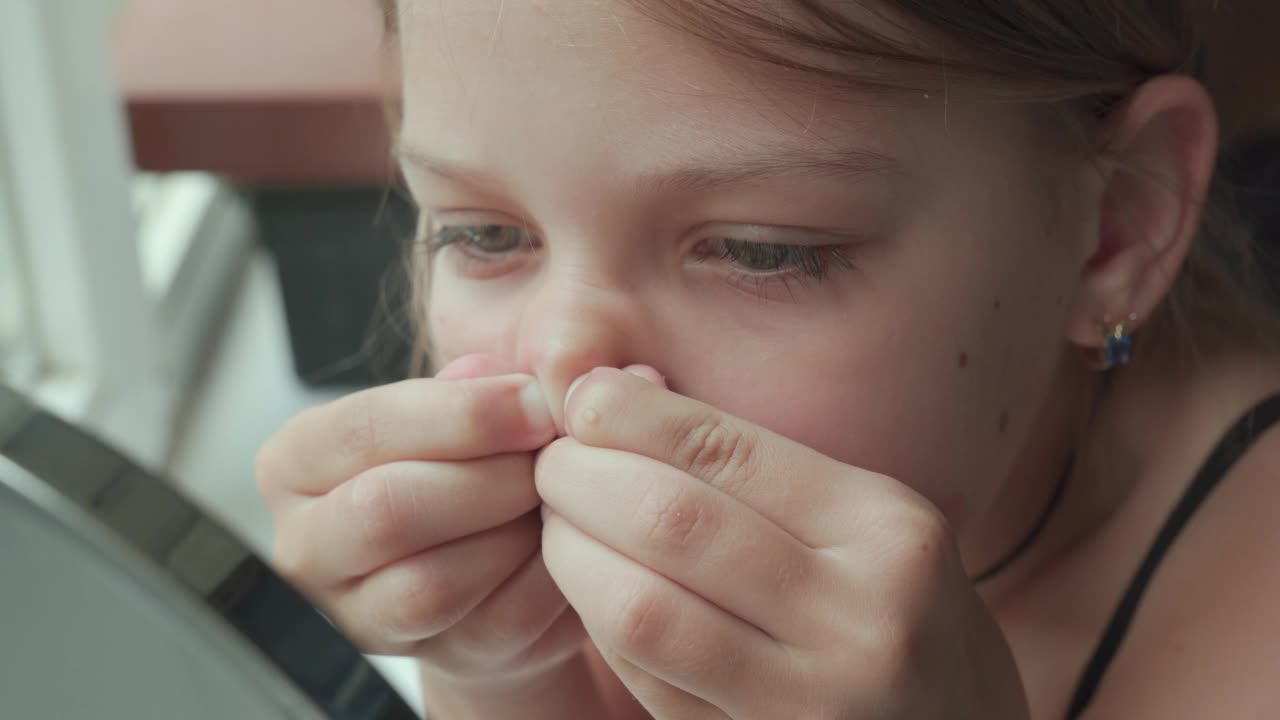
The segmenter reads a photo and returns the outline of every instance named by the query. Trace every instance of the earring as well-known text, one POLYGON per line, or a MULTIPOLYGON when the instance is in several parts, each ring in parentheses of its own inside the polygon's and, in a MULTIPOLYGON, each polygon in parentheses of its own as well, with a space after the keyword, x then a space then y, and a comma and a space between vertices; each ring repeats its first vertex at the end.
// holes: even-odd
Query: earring
POLYGON ((1119 323, 1105 321, 1098 326, 1103 337, 1103 344, 1099 351, 1099 370, 1109 370, 1115 367, 1127 365, 1130 361, 1132 349, 1132 328, 1139 318, 1136 314, 1130 314, 1126 320, 1119 323))

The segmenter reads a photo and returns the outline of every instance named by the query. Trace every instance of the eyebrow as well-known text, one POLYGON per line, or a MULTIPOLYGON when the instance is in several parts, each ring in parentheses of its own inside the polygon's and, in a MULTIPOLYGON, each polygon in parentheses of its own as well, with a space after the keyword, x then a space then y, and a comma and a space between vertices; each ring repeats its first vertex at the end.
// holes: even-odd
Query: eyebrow
MULTIPOLYGON (((902 166, 894 159, 877 151, 863 149, 777 147, 760 151, 753 155, 702 159, 671 167, 649 169, 639 174, 633 181, 637 191, 662 192, 668 193, 706 191, 723 187, 751 184, 773 179, 805 177, 822 178, 862 179, 871 176, 888 176, 900 172, 902 166)), ((398 145, 395 154, 403 162, 417 169, 461 184, 490 189, 501 184, 496 177, 479 169, 474 169, 409 145, 398 145)))

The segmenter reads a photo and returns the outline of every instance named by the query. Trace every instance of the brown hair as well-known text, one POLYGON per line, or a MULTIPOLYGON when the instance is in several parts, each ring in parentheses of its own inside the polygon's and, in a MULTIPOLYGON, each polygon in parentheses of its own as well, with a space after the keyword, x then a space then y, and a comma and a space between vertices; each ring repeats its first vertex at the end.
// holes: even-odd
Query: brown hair
MULTIPOLYGON (((776 2, 757 0, 628 0, 648 16, 705 40, 724 52, 789 71, 789 77, 807 77, 822 85, 886 91, 946 91, 1047 106, 1079 137, 1085 137, 1111 106, 1152 77, 1173 73, 1193 75, 1209 88, 1223 116, 1224 143, 1259 128, 1263 113, 1280 107, 1280 98, 1267 95, 1280 77, 1280 60, 1267 33, 1248 29, 1280 26, 1280 3, 1244 3, 1240 8, 1231 0, 880 0, 838 5, 827 0, 790 0, 791 14, 779 13, 776 2), (904 28, 927 28, 927 41, 904 28)), ((1233 207, 1231 193, 1220 175, 1213 184, 1199 237, 1169 295, 1143 328, 1138 344, 1156 343, 1190 360, 1211 347, 1227 345, 1280 353, 1280 318, 1268 302, 1252 234, 1233 207)), ((381 0, 389 39, 397 35, 395 0, 381 0)))

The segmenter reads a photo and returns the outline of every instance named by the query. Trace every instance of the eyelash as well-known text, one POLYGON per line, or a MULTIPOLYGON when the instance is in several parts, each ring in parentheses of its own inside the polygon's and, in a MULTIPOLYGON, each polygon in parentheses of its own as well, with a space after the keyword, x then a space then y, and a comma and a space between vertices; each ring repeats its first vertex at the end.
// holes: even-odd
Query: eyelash
POLYGON ((730 262, 745 270, 745 274, 765 277, 782 273, 791 268, 816 281, 824 280, 833 269, 852 269, 853 265, 843 245, 810 246, 762 243, 725 238, 717 238, 711 242, 711 248, 701 256, 700 261, 713 257, 730 262), (755 253, 772 254, 772 259, 779 262, 776 268, 749 268, 742 262, 755 253))
POLYGON ((429 232, 427 239, 427 246, 430 253, 434 254, 450 246, 458 245, 471 257, 483 262, 492 261, 516 249, 516 246, 503 250, 485 250, 478 245, 483 235, 495 231, 515 231, 520 234, 518 247, 536 248, 538 244, 535 237, 527 229, 522 227, 495 225, 454 225, 439 227, 429 232))
MULTIPOLYGON (((853 270, 855 266, 844 245, 810 246, 753 242, 722 237, 712 239, 703 245, 696 258, 698 262, 716 259, 726 261, 734 265, 734 284, 752 283, 757 294, 764 294, 772 283, 780 283, 790 292, 793 279, 821 282, 834 271, 853 270), (760 259, 760 254, 777 263, 775 268, 753 268, 743 264, 746 259, 760 259)), ((485 265, 498 262, 518 249, 536 249, 541 243, 524 227, 493 225, 456 225, 439 227, 429 232, 427 239, 428 252, 435 254, 451 246, 458 246, 465 262, 485 265), (479 246, 484 234, 514 230, 518 234, 518 244, 499 250, 486 250, 479 246)))

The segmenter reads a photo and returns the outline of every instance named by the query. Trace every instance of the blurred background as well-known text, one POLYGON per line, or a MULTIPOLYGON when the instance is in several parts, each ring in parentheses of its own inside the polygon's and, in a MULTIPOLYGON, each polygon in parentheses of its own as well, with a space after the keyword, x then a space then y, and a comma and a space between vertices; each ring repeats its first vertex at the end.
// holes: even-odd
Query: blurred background
MULTIPOLYGON (((413 212, 396 192, 382 107, 385 82, 379 56, 381 21, 371 0, 5 0, 0 5, 0 378, 67 418, 86 426, 152 469, 161 471, 263 553, 270 547, 271 527, 252 480, 254 454, 265 439, 299 410, 366 386, 403 378, 407 360, 400 262, 402 248, 414 225, 413 212)), ((410 698, 417 692, 404 664, 379 663, 410 698)))
POLYGON ((266 437, 301 408, 368 385, 402 378, 408 357, 399 258, 415 219, 395 186, 382 110, 384 74, 379 60, 381 21, 369 0, 7 0, 0 14, 0 376, 67 416, 90 426, 146 464, 184 484, 262 547, 271 531, 252 487, 252 455, 266 437))

